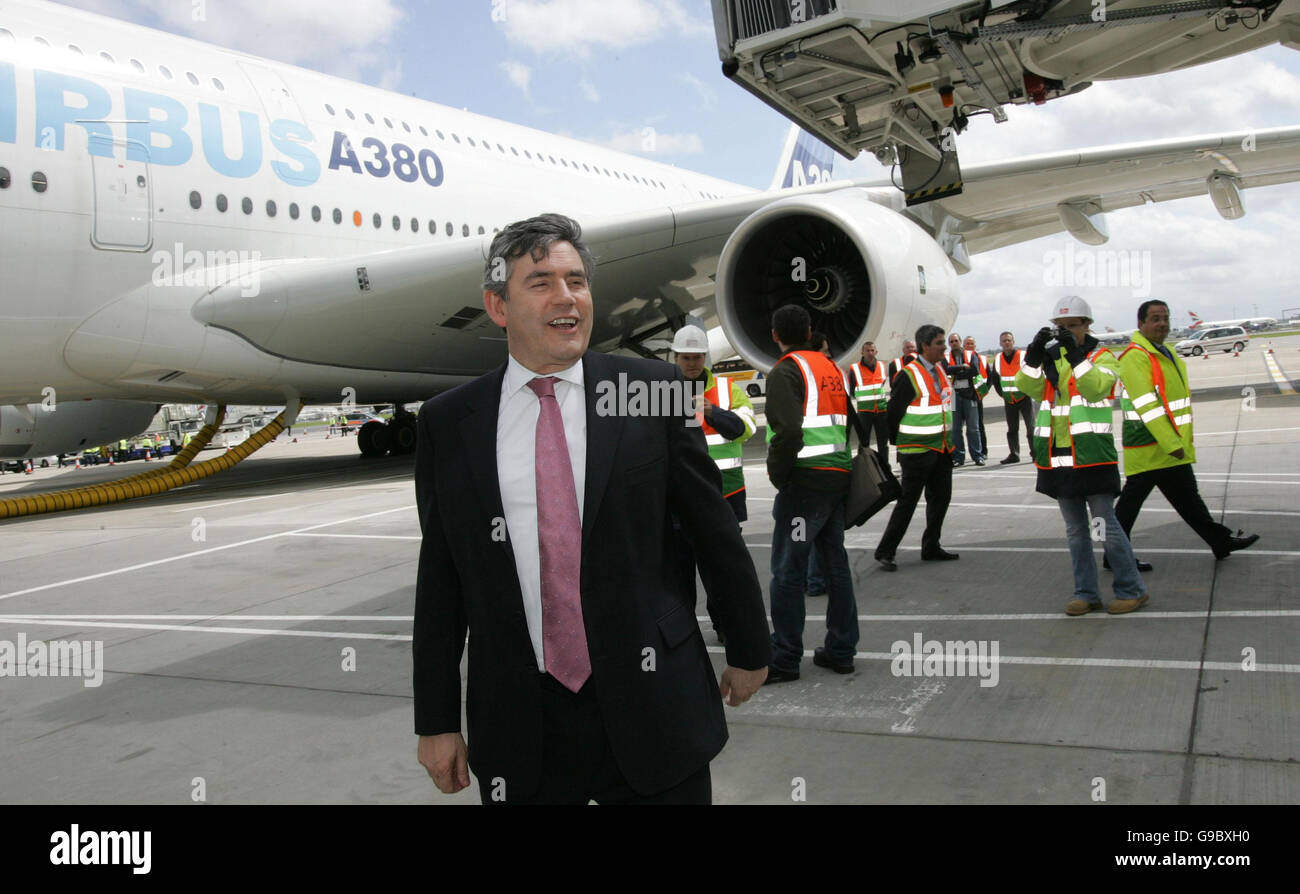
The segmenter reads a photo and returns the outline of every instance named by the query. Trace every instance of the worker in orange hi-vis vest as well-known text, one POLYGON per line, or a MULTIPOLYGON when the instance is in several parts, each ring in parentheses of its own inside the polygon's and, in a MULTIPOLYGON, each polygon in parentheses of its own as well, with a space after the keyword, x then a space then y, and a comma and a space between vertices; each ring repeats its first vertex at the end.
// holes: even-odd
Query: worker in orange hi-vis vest
POLYGON ((964 350, 974 357, 979 368, 980 375, 984 382, 983 390, 977 390, 976 401, 976 407, 981 446, 980 461, 986 461, 988 452, 988 439, 985 428, 983 406, 983 401, 991 386, 989 379, 987 358, 978 353, 975 340, 972 336, 968 336, 964 339, 963 346, 964 350))
POLYGON ((1001 351, 994 355, 989 378, 993 387, 1003 400, 1005 417, 1008 426, 1007 437, 1010 454, 1001 461, 1001 465, 1019 463, 1018 443, 1020 422, 1024 422, 1026 442, 1032 457, 1034 428, 1033 403, 1015 384, 1016 376, 1023 364, 1023 352, 1015 347, 1014 335, 1008 330, 1000 334, 1001 351))

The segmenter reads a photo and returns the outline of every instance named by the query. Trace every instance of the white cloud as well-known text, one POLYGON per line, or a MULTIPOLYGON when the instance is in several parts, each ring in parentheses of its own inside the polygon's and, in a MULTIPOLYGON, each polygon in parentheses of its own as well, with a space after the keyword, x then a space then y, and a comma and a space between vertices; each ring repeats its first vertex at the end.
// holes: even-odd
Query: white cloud
POLYGON ((596 103, 600 101, 600 95, 595 85, 587 78, 584 77, 578 81, 578 87, 582 94, 589 102, 596 103))
POLYGON ((510 42, 528 48, 541 55, 565 55, 588 57, 593 47, 617 49, 654 42, 668 36, 692 36, 712 33, 713 27, 710 18, 700 18, 688 12, 679 0, 505 0, 501 24, 510 42))
POLYGON ((532 72, 528 66, 515 61, 502 61, 499 66, 510 82, 520 89, 524 95, 528 96, 532 72))
POLYGON ((259 0, 205 0, 201 4, 184 0, 68 0, 69 4, 122 19, 139 21, 147 15, 156 17, 162 29, 225 47, 351 79, 382 80, 392 70, 387 46, 404 14, 393 0, 314 0, 310 3, 288 3, 259 0))
POLYGON ((717 93, 710 85, 689 72, 683 72, 678 75, 677 79, 691 87, 699 97, 699 103, 697 107, 700 110, 710 110, 717 104, 717 93))

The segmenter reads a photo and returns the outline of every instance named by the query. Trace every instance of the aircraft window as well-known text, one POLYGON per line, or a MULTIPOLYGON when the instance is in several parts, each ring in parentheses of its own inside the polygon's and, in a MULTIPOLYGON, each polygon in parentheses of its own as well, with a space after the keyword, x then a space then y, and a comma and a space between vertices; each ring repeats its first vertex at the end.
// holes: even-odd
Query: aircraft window
POLYGON ((201 208, 201 194, 197 191, 191 191, 189 195, 189 201, 191 208, 197 210, 201 208))
POLYGON ((566 161, 562 158, 560 160, 560 164, 565 167, 567 168, 568 166, 566 161))
POLYGON ((466 139, 470 146, 475 146, 477 145, 474 141, 472 137, 467 137, 466 139))
POLYGON ((385 124, 388 128, 392 129, 393 126, 390 119, 384 116, 383 120, 385 124))
POLYGON ((485 230, 483 226, 479 226, 477 229, 477 234, 481 235, 485 234, 485 230))
POLYGON ((582 166, 585 171, 591 172, 589 171, 591 170, 586 163, 582 163, 584 164, 582 166))
POLYGON ((47 40, 42 37, 38 36, 33 38, 37 44, 48 48, 50 46, 47 40))
POLYGON ((370 113, 364 113, 364 116, 367 122, 374 125, 374 119, 370 113))
POLYGON ((331 104, 325 103, 324 107, 328 114, 334 117, 335 112, 331 104))
POLYGON ((505 153, 505 149, 499 142, 497 145, 498 150, 503 154, 505 153))
POLYGON ((483 147, 486 151, 490 152, 492 147, 488 141, 483 141, 483 147))
POLYGON ((524 150, 524 156, 531 160, 532 156, 529 150, 524 150))
POLYGON ((436 222, 431 219, 428 222, 428 231, 430 235, 436 235, 437 231, 436 222))
POLYGON ((382 225, 382 219, 380 214, 376 212, 373 216, 372 220, 374 228, 379 229, 382 225))
POLYGON ((167 67, 160 65, 158 68, 159 72, 163 75, 163 77, 169 80, 173 80, 173 76, 171 72, 167 67))
POLYGON ((47 176, 42 172, 38 171, 33 173, 32 178, 32 188, 38 193, 42 193, 46 191, 48 185, 47 176))
POLYGON ((138 60, 133 58, 129 60, 131 67, 141 74, 145 73, 145 66, 138 60))
POLYGON ((99 54, 100 58, 110 64, 115 64, 114 58, 108 53, 102 50, 99 54))
POLYGON ((459 145, 460 141, 460 140, 458 136, 453 132, 451 135, 454 142, 458 143, 459 145))
POLYGON ((253 203, 250 197, 244 197, 241 202, 241 208, 246 215, 252 213, 253 209, 253 203))
POLYGON ((220 92, 224 92, 225 88, 223 83, 217 78, 213 77, 212 82, 213 86, 220 92))
MULTIPOLYGON (((439 130, 435 128, 435 133, 440 140, 445 140, 443 133, 439 130)), ((423 132, 423 127, 422 130, 423 132)))
POLYGON ((428 132, 424 126, 419 126, 418 128, 421 134, 426 137, 428 136, 428 132))
POLYGON ((354 210, 353 215, 353 220, 354 226, 359 227, 362 225, 362 218, 360 210, 354 210))
POLYGON ((350 109, 345 108, 345 112, 347 116, 350 120, 355 120, 355 116, 350 109))
POLYGON ((69 51, 73 52, 78 55, 85 55, 80 48, 73 44, 69 44, 68 47, 69 51))
POLYGON ((295 203, 291 203, 289 207, 289 214, 292 219, 297 220, 299 217, 299 206, 295 203))
POLYGON ((223 194, 218 194, 216 201, 216 206, 219 212, 225 212, 228 206, 227 197, 223 194))
POLYGON ((462 227, 462 232, 464 237, 468 237, 470 234, 470 232, 468 224, 464 224, 462 227))
POLYGON ((396 232, 401 230, 401 221, 400 216, 394 215, 392 219, 393 228, 396 232))
POLYGON ((342 218, 342 214, 340 208, 334 208, 332 214, 332 219, 335 224, 341 224, 342 218))
POLYGON ((9 187, 11 180, 10 172, 7 168, 0 166, 0 189, 5 189, 9 187))
POLYGON ((187 71, 186 74, 187 80, 189 80, 192 85, 197 86, 199 85, 199 81, 197 77, 194 73, 187 71))
POLYGON ((411 226, 411 230, 414 234, 419 232, 419 223, 418 219, 413 217, 410 221, 411 226))
POLYGON ((311 212, 312 220, 315 222, 319 222, 321 218, 321 209, 317 206, 313 206, 311 212))
POLYGON ((268 217, 276 217, 277 209, 276 203, 272 200, 267 200, 266 205, 266 212, 268 217))
POLYGON ((6 29, 0 28, 0 38, 6 39, 10 41, 16 41, 12 33, 6 29))
POLYGON ((411 132, 411 128, 409 124, 404 121, 400 123, 402 123, 403 129, 407 132, 411 132))
POLYGON ((547 156, 547 157, 552 164, 556 164, 556 160, 551 156, 547 156))

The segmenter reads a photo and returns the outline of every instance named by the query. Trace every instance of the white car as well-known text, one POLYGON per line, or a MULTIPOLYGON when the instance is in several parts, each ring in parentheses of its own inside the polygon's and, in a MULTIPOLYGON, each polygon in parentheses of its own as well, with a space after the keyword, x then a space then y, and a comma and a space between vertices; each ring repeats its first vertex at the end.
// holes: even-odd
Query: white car
POLYGON ((1199 356, 1208 351, 1218 348, 1226 352, 1245 350, 1251 337, 1242 326, 1231 326, 1201 329, 1195 332, 1188 338, 1176 343, 1175 350, 1182 355, 1199 356))

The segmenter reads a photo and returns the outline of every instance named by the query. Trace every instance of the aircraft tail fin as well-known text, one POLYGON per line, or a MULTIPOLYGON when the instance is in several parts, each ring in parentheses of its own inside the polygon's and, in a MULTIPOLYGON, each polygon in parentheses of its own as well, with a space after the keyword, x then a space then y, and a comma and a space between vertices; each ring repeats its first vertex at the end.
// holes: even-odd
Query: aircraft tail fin
POLYGON ((831 180, 835 151, 796 125, 791 125, 770 188, 774 190, 828 181, 831 180))

